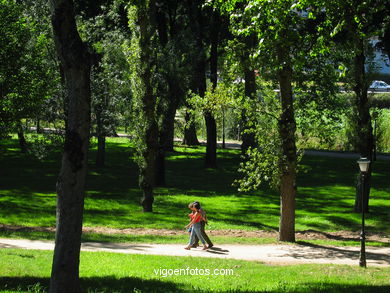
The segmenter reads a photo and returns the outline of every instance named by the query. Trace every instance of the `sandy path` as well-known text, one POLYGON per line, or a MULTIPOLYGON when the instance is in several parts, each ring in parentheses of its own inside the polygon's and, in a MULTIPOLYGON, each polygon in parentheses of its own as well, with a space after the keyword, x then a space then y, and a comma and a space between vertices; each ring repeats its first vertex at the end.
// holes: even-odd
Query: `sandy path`
MULTIPOLYGON (((144 244, 112 243, 86 242, 82 244, 82 251, 101 251, 131 254, 166 255, 177 256, 208 257, 220 258, 237 259, 253 261, 258 261, 271 264, 281 264, 279 265, 312 263, 323 264, 335 264, 358 265, 359 253, 359 247, 338 247, 311 245, 310 246, 302 245, 232 245, 226 244, 203 251, 199 248, 188 251, 184 249, 184 245, 172 244, 144 244)), ((51 241, 30 240, 18 239, 0 239, 0 249, 13 248, 49 250, 53 250, 55 244, 51 241)), ((390 267, 390 247, 383 248, 369 247, 367 250, 367 266, 383 266, 390 267)))

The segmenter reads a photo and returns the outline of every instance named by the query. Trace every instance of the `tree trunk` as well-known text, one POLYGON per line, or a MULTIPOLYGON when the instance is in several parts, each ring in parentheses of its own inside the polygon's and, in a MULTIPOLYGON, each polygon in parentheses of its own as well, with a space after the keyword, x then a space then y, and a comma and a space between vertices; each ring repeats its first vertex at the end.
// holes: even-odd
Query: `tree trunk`
POLYGON ((42 131, 40 123, 40 119, 38 118, 37 117, 36 126, 36 133, 42 133, 42 131))
POLYGON ((174 150, 174 130, 176 111, 178 107, 180 98, 176 97, 171 94, 170 99, 168 102, 168 108, 164 114, 163 113, 162 121, 160 129, 160 141, 162 146, 165 151, 173 152, 174 150))
POLYGON ((98 134, 98 142, 96 158, 96 166, 99 167, 104 167, 105 165, 105 151, 106 139, 105 135, 101 134, 98 134))
MULTIPOLYGON (((251 146, 252 148, 256 147, 255 138, 255 132, 247 132, 252 128, 248 124, 249 120, 246 114, 245 110, 241 113, 243 127, 241 136, 242 138, 241 150, 244 155, 251 146)), ((256 92, 256 85, 255 74, 254 70, 249 67, 248 62, 245 62, 245 68, 244 72, 245 80, 245 95, 251 99, 254 99, 256 92)))
MULTIPOLYGON (((366 183, 364 187, 364 206, 365 212, 369 212, 369 198, 373 160, 374 139, 370 113, 370 108, 367 91, 368 89, 368 85, 365 74, 365 65, 364 42, 362 38, 355 36, 356 54, 354 60, 354 90, 356 97, 355 103, 357 111, 358 150, 361 156, 371 160, 371 164, 366 176, 366 183)), ((355 201, 355 212, 361 212, 360 196, 356 196, 355 201)), ((358 183, 356 193, 359 194, 359 190, 358 183)))
POLYGON ((166 186, 166 179, 165 157, 165 150, 160 146, 157 154, 156 163, 156 168, 155 181, 155 185, 159 187, 163 187, 166 186))
POLYGON ((196 128, 194 122, 191 120, 189 112, 186 111, 185 116, 185 122, 184 135, 183 144, 191 146, 198 145, 199 145, 199 141, 197 137, 196 128))
MULTIPOLYGON (((252 67, 252 63, 250 59, 250 52, 255 46, 255 42, 256 38, 253 36, 248 36, 245 41, 245 53, 242 57, 242 63, 244 67, 245 89, 245 96, 252 100, 256 97, 256 75, 254 70, 252 67)), ((248 125, 249 120, 246 114, 245 110, 242 111, 241 118, 243 126, 241 131, 242 143, 241 148, 242 154, 245 154, 250 147, 256 147, 255 137, 255 133, 251 131, 248 131, 252 129, 248 125)))
POLYGON ((85 45, 79 36, 74 16, 73 0, 52 0, 52 22, 56 48, 64 70, 66 90, 68 101, 68 114, 66 126, 65 142, 61 168, 57 183, 57 222, 54 254, 49 292, 57 292, 76 293, 81 292, 79 277, 79 261, 84 203, 84 195, 87 166, 87 154, 89 142, 90 124, 90 56, 85 45))
POLYGON ((282 143, 282 148, 283 156, 280 163, 281 172, 280 193, 280 211, 279 240, 282 241, 295 242, 295 208, 296 186, 296 175, 297 159, 295 139, 296 123, 295 124, 292 90, 292 68, 289 61, 288 53, 288 49, 283 48, 279 48, 278 56, 279 60, 279 64, 283 64, 283 68, 278 71, 278 76, 280 88, 281 108, 282 110, 279 122, 279 133, 282 143))
POLYGON ((226 109, 222 108, 222 148, 224 149, 226 148, 225 139, 225 110, 226 109))
POLYGON ((154 199, 153 189, 155 185, 156 172, 155 168, 158 151, 158 126, 155 115, 156 99, 153 93, 152 80, 152 60, 153 56, 152 47, 152 38, 155 31, 155 24, 154 22, 156 3, 152 1, 141 1, 138 5, 138 18, 140 30, 140 61, 141 65, 140 76, 144 88, 141 99, 142 105, 142 115, 145 125, 142 139, 146 147, 142 151, 143 162, 140 166, 140 187, 143 192, 143 196, 141 200, 141 204, 144 212, 152 212, 154 199))
POLYGON ((99 105, 96 108, 96 114, 97 132, 97 136, 98 142, 96 158, 96 166, 99 167, 103 167, 105 164, 105 146, 106 140, 102 118, 102 107, 103 106, 99 105))
POLYGON ((104 167, 106 154, 106 135, 104 129, 102 115, 103 107, 105 107, 101 104, 97 105, 96 105, 95 109, 96 115, 96 123, 97 125, 96 130, 96 134, 98 141, 98 143, 96 155, 96 162, 95 162, 97 167, 104 167))
MULTIPOLYGON (((354 211, 360 213, 361 213, 362 209, 361 194, 362 190, 360 189, 364 188, 363 193, 363 200, 364 212, 367 213, 369 212, 369 207, 368 203, 369 199, 369 191, 370 186, 368 184, 364 184, 365 186, 362 185, 362 178, 361 174, 357 174, 356 187, 356 194, 355 198, 354 211)), ((367 177, 368 173, 365 178, 367 181, 367 177)))
POLYGON ((17 125, 17 132, 18 138, 20 149, 22 153, 26 153, 28 150, 28 148, 26 140, 24 134, 23 126, 21 122, 19 121, 17 125))
MULTIPOLYGON (((206 124, 207 137, 207 141, 205 161, 205 168, 217 168, 217 161, 216 163, 217 156, 216 152, 217 146, 217 128, 215 119, 212 113, 207 110, 204 115, 206 124)), ((210 80, 212 84, 213 90, 216 88, 218 79, 218 54, 219 30, 219 25, 220 21, 218 12, 214 8, 213 14, 213 18, 211 32, 210 65, 210 80)))
POLYGON ((215 120, 213 116, 210 112, 206 112, 204 115, 206 124, 207 134, 207 142, 206 151, 205 164, 205 168, 217 168, 216 155, 217 142, 216 137, 217 137, 216 124, 215 120))
POLYGON ((165 152, 174 152, 174 128, 176 111, 179 103, 180 99, 176 94, 181 91, 178 88, 177 90, 175 85, 171 84, 170 87, 170 96, 168 100, 168 108, 163 115, 159 133, 159 148, 156 160, 156 176, 155 180, 156 186, 166 186, 165 165, 165 152))

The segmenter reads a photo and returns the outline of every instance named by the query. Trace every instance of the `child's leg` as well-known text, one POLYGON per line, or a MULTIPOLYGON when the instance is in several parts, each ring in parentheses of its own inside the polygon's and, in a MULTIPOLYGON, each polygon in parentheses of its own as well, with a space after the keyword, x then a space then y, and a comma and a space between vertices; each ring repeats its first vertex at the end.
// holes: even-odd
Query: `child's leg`
POLYGON ((196 233, 193 225, 192 227, 190 237, 188 245, 188 247, 190 247, 194 244, 195 240, 196 233))
POLYGON ((204 246, 206 243, 206 242, 202 235, 201 230, 201 226, 199 222, 193 225, 193 231, 194 231, 196 235, 203 244, 204 246))
POLYGON ((195 232, 194 242, 193 246, 195 247, 199 245, 199 239, 196 234, 195 232))
POLYGON ((205 231, 205 222, 203 221, 199 222, 201 223, 201 230, 200 228, 203 237, 209 246, 213 246, 213 244, 209 237, 208 236, 205 231))

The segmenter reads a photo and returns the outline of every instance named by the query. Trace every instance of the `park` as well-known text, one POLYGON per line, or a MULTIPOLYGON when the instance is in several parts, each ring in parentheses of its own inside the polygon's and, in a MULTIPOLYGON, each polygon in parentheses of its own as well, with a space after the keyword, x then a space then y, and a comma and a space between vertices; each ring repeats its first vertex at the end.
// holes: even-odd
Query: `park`
POLYGON ((390 95, 388 91, 390 47, 390 4, 386 1, 284 1, 280 0, 178 1, 75 0, 29 1, 0 0, 0 54, 0 292, 139 292, 390 292, 390 95), (201 239, 199 248, 192 242, 195 235, 201 239), (204 232, 212 239, 202 245, 204 232))

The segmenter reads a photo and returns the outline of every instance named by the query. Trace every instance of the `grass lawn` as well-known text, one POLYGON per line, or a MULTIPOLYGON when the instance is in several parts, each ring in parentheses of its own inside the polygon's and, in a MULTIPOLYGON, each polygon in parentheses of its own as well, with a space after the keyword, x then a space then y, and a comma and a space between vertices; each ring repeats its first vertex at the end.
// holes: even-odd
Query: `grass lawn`
MULTIPOLYGON (((107 167, 99 169, 94 166, 95 148, 90 153, 90 168, 87 181, 87 191, 85 203, 84 226, 91 227, 132 228, 140 227, 151 228, 183 229, 188 220, 188 203, 198 199, 208 212, 211 230, 228 229, 255 230, 277 230, 279 219, 279 195, 266 187, 253 193, 241 194, 230 184, 239 176, 236 171, 240 160, 240 152, 236 150, 218 150, 218 170, 203 169, 203 161, 204 147, 189 148, 175 147, 176 152, 167 154, 167 187, 157 188, 154 206, 154 213, 142 213, 139 203, 141 194, 137 186, 137 167, 132 160, 133 152, 130 141, 125 138, 109 138, 107 144, 107 167)), ((51 227, 55 226, 55 208, 56 202, 55 185, 60 166, 60 150, 50 153, 45 160, 40 161, 27 154, 21 154, 17 147, 16 138, 0 141, 0 224, 51 227)), ((357 232, 360 228, 360 215, 352 212, 355 195, 355 180, 358 170, 357 162, 352 159, 336 159, 312 156, 305 156, 302 162, 302 169, 299 173, 296 220, 296 231, 311 230, 326 232, 345 230, 357 232)), ((366 217, 367 232, 390 234, 390 161, 377 161, 374 166, 373 183, 370 201, 370 214, 366 217)))
MULTIPOLYGON (((364 269, 354 266, 328 265, 312 265, 278 266, 266 265, 256 262, 219 259, 137 255, 130 255, 101 252, 81 252, 80 275, 83 288, 86 292, 112 293, 117 292, 165 292, 312 292, 390 292, 390 268, 379 268, 371 267, 364 269)), ((0 292, 47 292, 49 281, 52 257, 52 252, 44 251, 9 249, 0 249, 0 292)))

